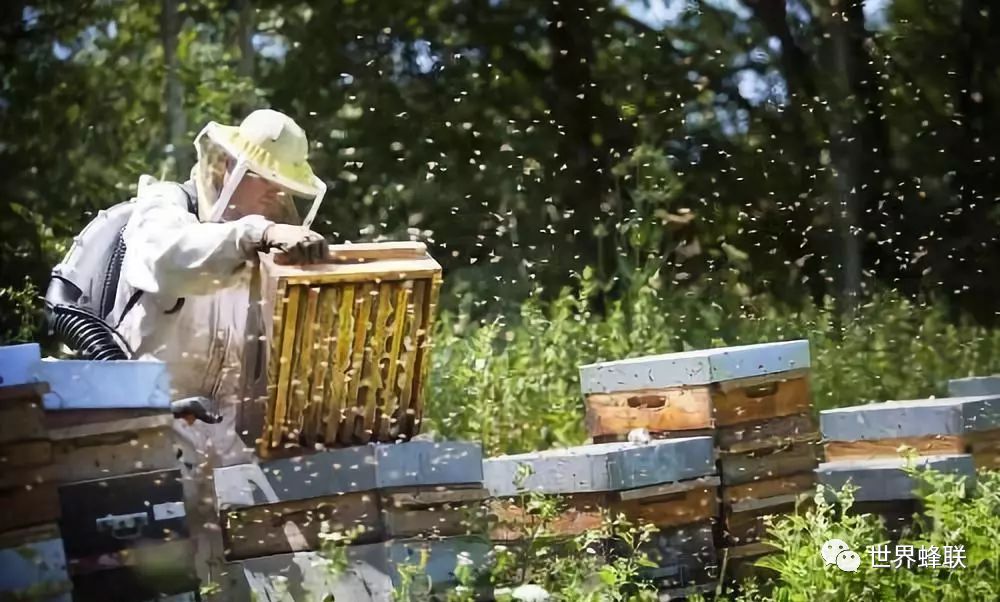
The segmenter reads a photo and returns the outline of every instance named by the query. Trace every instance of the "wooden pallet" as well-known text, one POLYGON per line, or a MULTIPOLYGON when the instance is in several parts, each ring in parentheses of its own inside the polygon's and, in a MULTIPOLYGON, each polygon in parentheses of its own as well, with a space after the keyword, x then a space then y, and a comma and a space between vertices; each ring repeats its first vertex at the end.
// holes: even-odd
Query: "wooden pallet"
POLYGON ((430 338, 441 280, 441 268, 420 243, 385 243, 333 246, 329 265, 281 266, 274 254, 261 257, 265 326, 269 339, 266 406, 247 414, 247 427, 257 439, 258 454, 265 456, 287 445, 310 447, 393 441, 410 438, 419 432, 423 409, 422 390, 429 364, 430 338))

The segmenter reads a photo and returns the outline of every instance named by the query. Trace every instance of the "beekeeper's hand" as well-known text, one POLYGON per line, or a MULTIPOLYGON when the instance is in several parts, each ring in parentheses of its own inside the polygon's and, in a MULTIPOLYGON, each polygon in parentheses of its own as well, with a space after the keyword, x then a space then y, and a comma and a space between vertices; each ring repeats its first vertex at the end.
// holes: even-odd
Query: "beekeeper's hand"
POLYGON ((305 227, 285 224, 272 224, 265 230, 262 242, 262 246, 266 249, 277 249, 287 255, 290 263, 303 264, 325 262, 328 257, 328 243, 321 235, 305 227))

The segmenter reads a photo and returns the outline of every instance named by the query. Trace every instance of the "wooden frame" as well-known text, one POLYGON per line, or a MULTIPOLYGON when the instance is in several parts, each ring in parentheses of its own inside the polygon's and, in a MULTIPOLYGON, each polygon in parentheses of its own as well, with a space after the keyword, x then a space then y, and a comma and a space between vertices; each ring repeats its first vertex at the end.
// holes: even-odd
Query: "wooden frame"
POLYGON ((374 243, 362 245, 333 246, 329 263, 306 266, 282 265, 278 255, 261 255, 265 329, 269 337, 266 407, 256 440, 259 456, 274 457, 285 447, 337 446, 410 439, 419 432, 423 409, 422 389, 428 372, 432 330, 441 280, 441 268, 421 243, 374 243))

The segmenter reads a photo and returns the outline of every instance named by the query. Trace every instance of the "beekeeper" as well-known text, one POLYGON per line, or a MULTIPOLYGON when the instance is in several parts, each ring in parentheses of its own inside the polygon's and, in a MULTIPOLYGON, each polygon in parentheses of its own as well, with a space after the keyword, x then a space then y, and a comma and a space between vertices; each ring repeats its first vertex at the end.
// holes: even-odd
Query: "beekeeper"
MULTIPOLYGON (((221 420, 216 425, 197 420, 176 420, 178 433, 186 442, 183 461, 189 466, 198 506, 188 510, 194 532, 215 524, 214 493, 210 479, 212 468, 249 461, 250 451, 235 429, 240 405, 261 393, 263 348, 258 273, 255 264, 259 251, 277 249, 293 256, 294 262, 307 263, 327 257, 327 242, 310 228, 326 189, 307 163, 308 143, 304 131, 288 116, 269 109, 251 113, 238 127, 209 123, 196 138, 197 162, 187 183, 153 182, 142 186, 123 234, 125 253, 114 315, 120 317, 118 329, 136 358, 151 357, 167 362, 174 398, 205 397, 221 420)), ((204 580, 217 576, 205 564, 218 553, 199 542, 199 572, 204 580)))

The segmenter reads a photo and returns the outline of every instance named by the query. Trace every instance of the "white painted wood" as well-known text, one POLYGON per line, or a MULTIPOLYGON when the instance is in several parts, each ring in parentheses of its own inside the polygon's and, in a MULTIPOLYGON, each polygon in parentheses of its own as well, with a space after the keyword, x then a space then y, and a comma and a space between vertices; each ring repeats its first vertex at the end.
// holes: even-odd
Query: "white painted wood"
POLYGON ((32 368, 41 360, 39 344, 31 343, 27 344, 4 346, 0 347, 0 387, 12 386, 32 382, 31 374, 32 368))
POLYGON ((229 509, 261 504, 329 496, 352 492, 405 487, 481 484, 483 480, 482 448, 480 443, 410 441, 390 444, 373 444, 330 450, 298 457, 269 460, 254 464, 237 465, 216 469, 214 481, 219 509, 229 509))
POLYGON ((991 430, 1000 428, 1000 394, 989 396, 894 401, 821 411, 820 422, 823 438, 833 441, 850 441, 938 435, 963 435, 974 432, 991 430))
POLYGON ((647 443, 614 442, 500 457, 487 459, 483 464, 485 484, 495 498, 519 494, 519 466, 529 467, 531 473, 521 484, 523 490, 549 494, 559 494, 629 490, 711 475, 715 472, 713 442, 712 437, 693 437, 689 438, 653 440, 647 443))
POLYGON ((805 340, 792 341, 702 350, 644 357, 585 365, 580 367, 580 379, 583 393, 610 393, 643 389, 657 389, 684 386, 706 385, 731 380, 747 378, 809 368, 810 364, 809 343, 805 340))
POLYGON ((31 375, 34 380, 48 383, 51 391, 42 398, 45 410, 74 409, 151 408, 170 408, 170 381, 166 366, 163 362, 147 360, 106 361, 70 360, 46 359, 36 362, 31 375))
POLYGON ((955 397, 977 396, 988 395, 1000 395, 1000 375, 990 375, 992 376, 974 377, 950 380, 948 384, 948 391, 950 396, 955 397))
MULTIPOLYGON (((855 500, 859 502, 915 499, 917 482, 905 472, 904 468, 910 460, 903 458, 896 459, 884 459, 830 462, 822 464, 816 470, 818 483, 838 491, 849 482, 858 489, 854 492, 855 500)), ((926 456, 913 459, 913 466, 920 469, 932 469, 939 472, 965 476, 969 485, 975 482, 975 469, 972 456, 967 454, 952 455, 926 456)), ((824 490, 829 498, 833 499, 832 491, 824 490)))

